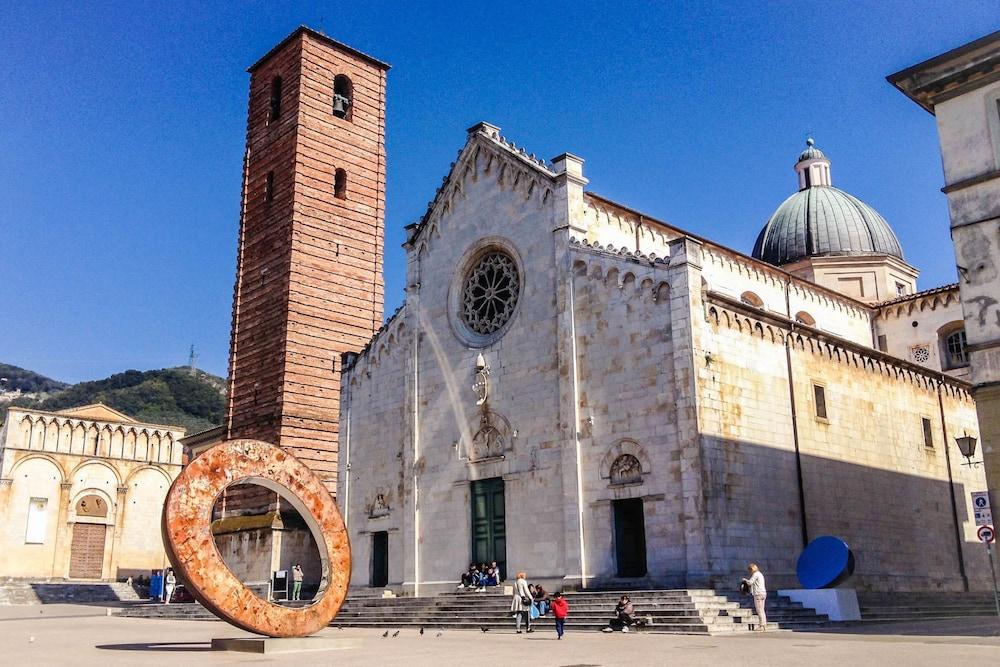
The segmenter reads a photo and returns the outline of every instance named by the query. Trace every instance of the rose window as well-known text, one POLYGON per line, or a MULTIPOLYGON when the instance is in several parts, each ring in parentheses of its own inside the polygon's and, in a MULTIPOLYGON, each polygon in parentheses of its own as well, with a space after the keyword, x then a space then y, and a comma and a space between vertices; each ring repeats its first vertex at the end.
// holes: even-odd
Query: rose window
POLYGON ((513 259, 504 252, 492 251, 483 256, 475 265, 467 275, 462 294, 461 315, 464 322, 473 332, 482 335, 489 335, 500 329, 509 321, 517 302, 520 288, 518 271, 513 259))

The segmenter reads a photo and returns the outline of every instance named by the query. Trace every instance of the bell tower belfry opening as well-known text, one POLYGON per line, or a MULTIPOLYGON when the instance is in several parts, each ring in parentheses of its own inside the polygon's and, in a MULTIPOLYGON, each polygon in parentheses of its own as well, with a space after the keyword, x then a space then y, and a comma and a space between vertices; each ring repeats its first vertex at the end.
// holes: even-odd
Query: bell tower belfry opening
POLYGON ((231 343, 226 438, 257 438, 286 448, 323 478, 332 493, 336 487, 341 353, 361 350, 382 323, 385 166, 384 144, 386 64, 308 28, 301 26, 251 67, 247 133, 231 343))

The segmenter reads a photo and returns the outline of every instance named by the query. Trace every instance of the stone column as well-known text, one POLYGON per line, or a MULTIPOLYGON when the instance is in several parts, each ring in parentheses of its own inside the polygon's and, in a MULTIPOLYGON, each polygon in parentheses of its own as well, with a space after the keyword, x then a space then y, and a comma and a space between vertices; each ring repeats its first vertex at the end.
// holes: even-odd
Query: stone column
POLYGON ((559 361, 559 429, 563 443, 560 460, 562 488, 564 547, 563 575, 566 585, 586 587, 594 573, 588 569, 587 540, 592 527, 588 526, 587 517, 591 510, 584 496, 581 481, 583 452, 590 439, 584 440, 580 411, 580 380, 577 368, 573 255, 569 239, 583 240, 587 237, 584 222, 585 206, 583 188, 588 182, 583 175, 583 159, 565 152, 551 160, 556 174, 556 188, 554 192, 553 241, 554 255, 553 259, 557 318, 557 353, 559 361))
POLYGON ((68 522, 69 506, 71 500, 70 493, 72 482, 61 482, 60 487, 59 509, 57 519, 55 540, 53 548, 53 560, 50 573, 51 577, 69 578, 70 551, 72 542, 72 524, 68 522))
POLYGON ((680 470, 687 571, 686 587, 709 587, 711 583, 711 570, 706 519, 707 508, 703 480, 706 473, 701 438, 698 398, 698 352, 703 349, 700 339, 704 321, 701 280, 701 265, 702 243, 690 238, 681 238, 670 243, 669 273, 672 345, 676 404, 676 419, 677 438, 680 449, 680 470))
POLYGON ((109 577, 112 579, 117 579, 117 572, 120 564, 122 535, 125 522, 126 514, 128 486, 118 486, 117 490, 116 505, 114 515, 114 523, 112 527, 113 533, 109 566, 109 577))

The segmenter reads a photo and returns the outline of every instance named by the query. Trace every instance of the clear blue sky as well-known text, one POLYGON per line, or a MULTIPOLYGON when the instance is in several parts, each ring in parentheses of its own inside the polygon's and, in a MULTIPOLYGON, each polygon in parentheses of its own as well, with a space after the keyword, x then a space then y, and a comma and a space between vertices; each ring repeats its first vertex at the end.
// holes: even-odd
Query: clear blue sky
POLYGON ((908 260, 922 270, 921 289, 955 280, 934 118, 885 83, 885 75, 1000 28, 1000 3, 990 2, 665 3, 561 2, 532 3, 248 2, 209 3, 180 0, 171 3, 5 2, 0 9, 0 240, 0 359, 66 381, 92 379, 129 368, 147 369, 184 364, 189 344, 196 344, 202 369, 226 375, 248 79, 245 68, 301 23, 392 63, 388 84, 387 313, 401 303, 403 278, 402 227, 422 214, 471 124, 482 119, 500 125, 508 138, 547 159, 567 150, 585 157, 590 189, 747 253, 767 216, 797 187, 792 165, 808 132, 833 161, 833 183, 875 206, 897 231, 908 260))

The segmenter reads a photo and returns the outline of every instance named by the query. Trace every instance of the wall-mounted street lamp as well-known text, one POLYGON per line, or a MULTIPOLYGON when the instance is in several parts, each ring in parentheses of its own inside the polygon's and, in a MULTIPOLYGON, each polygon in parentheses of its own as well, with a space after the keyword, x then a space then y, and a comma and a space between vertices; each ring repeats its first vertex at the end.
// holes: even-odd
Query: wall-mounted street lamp
POLYGON ((961 453, 967 460, 963 465, 973 467, 978 467, 983 461, 973 461, 971 460, 975 453, 977 442, 977 438, 966 434, 960 437, 955 438, 957 444, 961 453))

